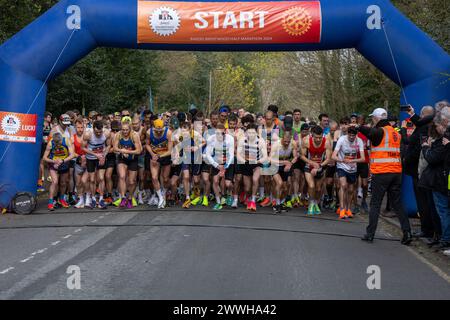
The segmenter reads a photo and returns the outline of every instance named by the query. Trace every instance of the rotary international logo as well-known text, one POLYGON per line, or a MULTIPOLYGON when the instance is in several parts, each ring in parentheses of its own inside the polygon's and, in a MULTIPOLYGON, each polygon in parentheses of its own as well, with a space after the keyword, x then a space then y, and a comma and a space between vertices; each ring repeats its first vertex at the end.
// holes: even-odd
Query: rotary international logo
POLYGON ((20 129, 21 127, 21 123, 20 119, 16 116, 11 114, 5 115, 1 122, 2 129, 5 133, 9 135, 13 135, 17 133, 20 129))
POLYGON ((282 23, 284 30, 289 34, 293 36, 300 36, 308 32, 312 25, 312 17, 307 9, 300 7, 296 6, 289 9, 285 11, 283 16, 282 23))
POLYGON ((180 17, 178 13, 175 9, 168 7, 161 7, 154 10, 152 14, 149 18, 149 22, 153 32, 160 36, 169 36, 175 33, 178 29, 180 25, 180 17))

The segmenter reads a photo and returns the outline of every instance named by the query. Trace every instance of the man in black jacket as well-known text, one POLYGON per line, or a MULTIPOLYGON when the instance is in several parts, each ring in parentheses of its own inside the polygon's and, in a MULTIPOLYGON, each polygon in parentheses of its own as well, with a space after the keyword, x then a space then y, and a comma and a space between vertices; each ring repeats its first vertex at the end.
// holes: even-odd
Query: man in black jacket
POLYGON ((363 241, 372 242, 376 231, 379 216, 382 202, 386 191, 392 200, 392 205, 400 222, 403 233, 401 243, 407 245, 412 241, 411 229, 409 221, 404 211, 401 199, 401 192, 402 170, 400 161, 400 137, 391 126, 387 118, 387 112, 382 108, 377 108, 371 115, 374 126, 372 128, 361 126, 360 131, 371 141, 372 151, 370 156, 371 160, 372 186, 372 193, 369 216, 369 224, 366 231, 366 235, 362 239, 363 241))
POLYGON ((412 134, 408 137, 406 132, 406 128, 402 128, 401 132, 402 136, 403 151, 402 156, 403 172, 412 177, 413 185, 416 201, 421 223, 421 231, 418 237, 431 238, 435 238, 439 237, 441 228, 440 224, 440 220, 435 208, 431 190, 426 189, 418 186, 418 170, 421 148, 421 144, 428 139, 429 133, 429 129, 432 124, 435 112, 433 107, 429 106, 425 106, 421 110, 420 116, 415 113, 413 108, 406 112, 410 115, 410 122, 416 127, 412 134))
POLYGON ((448 153, 449 149, 444 144, 444 135, 447 135, 446 140, 448 140, 450 133, 445 132, 449 121, 445 116, 439 115, 434 119, 437 139, 432 142, 428 141, 424 142, 422 146, 422 153, 428 165, 421 176, 419 181, 419 185, 432 191, 434 202, 440 218, 441 224, 441 231, 442 235, 440 241, 440 249, 446 249, 450 247, 450 212, 448 200, 448 153))

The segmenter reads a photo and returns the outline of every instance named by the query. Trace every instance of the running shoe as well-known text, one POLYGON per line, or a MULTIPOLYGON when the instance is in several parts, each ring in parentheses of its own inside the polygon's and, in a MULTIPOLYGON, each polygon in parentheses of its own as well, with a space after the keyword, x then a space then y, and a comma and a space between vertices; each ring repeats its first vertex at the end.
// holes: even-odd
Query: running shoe
POLYGON ((320 215, 321 214, 321 210, 318 204, 314 204, 314 212, 316 215, 320 215))
POLYGON ((281 209, 281 205, 277 205, 273 207, 273 214, 280 214, 282 210, 281 209))
POLYGON ((343 209, 341 211, 340 209, 339 217, 338 219, 340 220, 345 219, 347 218, 346 211, 347 210, 343 209))
POLYGON ((349 208, 346 212, 346 216, 349 218, 353 218, 353 215, 351 210, 349 208))
POLYGON ((245 192, 241 192, 239 196, 239 202, 242 204, 244 204, 246 200, 246 196, 245 192))
POLYGON ((233 198, 232 196, 228 196, 226 201, 226 205, 230 207, 232 206, 233 202, 233 198))
POLYGON ((69 194, 68 199, 68 204, 72 206, 73 206, 77 203, 76 199, 76 195, 74 194, 69 194))
POLYGON ((294 197, 293 201, 292 203, 294 208, 298 208, 300 205, 300 201, 299 197, 294 197))
POLYGON ((209 201, 208 197, 204 196, 203 195, 202 206, 208 207, 209 205, 209 201))
POLYGON ((310 216, 311 216, 315 214, 314 209, 314 205, 312 203, 308 206, 307 215, 310 216))
POLYGON ((293 208, 292 200, 290 200, 285 203, 285 207, 291 209, 293 208))
POLYGON ((356 214, 359 214, 360 212, 360 208, 357 204, 355 207, 354 205, 352 212, 356 214))
POLYGON ((139 205, 143 205, 144 204, 143 195, 143 191, 140 191, 138 194, 138 201, 139 205))
POLYGON ((117 207, 119 207, 121 204, 122 200, 123 199, 119 197, 116 201, 113 202, 113 205, 117 207))
POLYGON ((152 195, 152 196, 149 201, 148 204, 150 206, 156 206, 158 203, 158 197, 157 199, 156 195, 152 195))
POLYGON ((79 209, 83 209, 85 207, 84 200, 85 199, 80 198, 78 202, 75 206, 75 208, 79 209))
POLYGON ((238 207, 238 199, 234 199, 232 205, 230 206, 234 209, 237 209, 238 207))
POLYGON ((289 211, 291 209, 285 205, 287 204, 282 204, 281 207, 281 213, 285 213, 289 211))
POLYGON ((130 201, 128 198, 126 208, 128 209, 132 209, 133 208, 133 204, 131 199, 130 201))
POLYGON ((224 196, 223 198, 222 196, 220 204, 222 205, 222 206, 226 204, 226 200, 224 196))
POLYGON ((192 201, 188 198, 183 204, 182 206, 185 210, 186 209, 190 208, 191 202, 192 201))
POLYGON ((137 202, 135 197, 132 197, 131 201, 132 207, 137 207, 138 206, 138 202, 137 202))
POLYGON ((164 209, 166 205, 166 201, 165 198, 160 198, 162 199, 159 199, 158 205, 158 209, 164 209))
POLYGON ((54 211, 55 210, 54 205, 53 203, 49 203, 48 206, 48 210, 50 211, 54 211))
POLYGON ((86 197, 85 200, 85 207, 90 208, 91 206, 92 201, 90 197, 86 197))
POLYGON ((71 206, 64 200, 66 199, 59 199, 58 201, 60 205, 64 208, 68 208, 71 206))
POLYGON ((101 199, 98 204, 98 208, 102 209, 106 209, 107 208, 107 204, 105 203, 104 199, 101 199))
POLYGON ((336 210, 336 214, 339 215, 340 215, 341 210, 339 206, 338 206, 336 210))
POLYGON ((191 200, 191 204, 195 206, 199 204, 202 200, 202 197, 200 196, 198 196, 196 197, 191 200))
POLYGON ((216 203, 213 208, 213 210, 218 211, 223 209, 223 207, 221 203, 216 203))
POLYGON ((90 207, 91 209, 95 209, 97 207, 97 203, 95 198, 92 198, 92 201, 90 207))
POLYGON ((266 197, 260 204, 261 207, 266 207, 270 206, 271 202, 269 197, 266 197))
POLYGON ((261 197, 259 197, 256 202, 259 203, 260 203, 266 198, 263 196, 261 197))
POLYGON ((250 211, 252 212, 256 212, 256 203, 255 201, 251 201, 249 202, 250 206, 250 211))
POLYGON ((119 207, 122 208, 126 208, 128 203, 128 200, 125 198, 121 199, 121 201, 119 207))
POLYGON ((249 201, 247 201, 247 210, 250 211, 252 207, 251 204, 251 202, 249 201))
POLYGON ((108 195, 105 199, 104 197, 104 202, 107 204, 105 205, 109 205, 113 203, 113 201, 112 197, 108 195))

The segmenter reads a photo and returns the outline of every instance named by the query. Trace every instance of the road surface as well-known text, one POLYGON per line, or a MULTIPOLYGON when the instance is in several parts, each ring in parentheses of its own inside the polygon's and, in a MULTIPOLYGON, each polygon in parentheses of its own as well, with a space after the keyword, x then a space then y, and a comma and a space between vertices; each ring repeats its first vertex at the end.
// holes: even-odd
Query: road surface
POLYGON ((224 210, 220 213, 202 209, 181 210, 177 208, 158 211, 144 207, 129 211, 114 209, 99 211, 63 209, 50 213, 42 208, 30 216, 6 215, 0 217, 0 299, 258 299, 450 299, 450 264, 445 263, 436 264, 420 254, 414 244, 411 248, 400 245, 398 234, 382 224, 374 244, 368 244, 359 240, 366 227, 365 217, 361 216, 349 221, 338 221, 335 214, 329 213, 311 218, 298 209, 275 217, 270 211, 259 210, 257 214, 249 214, 243 211, 224 210), (373 265, 380 267, 380 289, 369 290, 367 268, 373 265), (71 265, 79 269, 80 289, 68 289, 68 279, 76 273, 66 273, 71 265))

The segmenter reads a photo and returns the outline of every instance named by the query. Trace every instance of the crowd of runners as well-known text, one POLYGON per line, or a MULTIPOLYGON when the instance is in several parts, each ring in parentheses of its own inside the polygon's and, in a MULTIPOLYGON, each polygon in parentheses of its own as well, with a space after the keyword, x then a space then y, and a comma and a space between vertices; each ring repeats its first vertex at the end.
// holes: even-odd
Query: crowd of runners
POLYGON ((224 106, 208 115, 194 108, 187 112, 172 111, 157 115, 149 111, 135 113, 125 110, 108 115, 91 112, 85 118, 76 110, 67 112, 54 121, 50 113, 45 114, 41 169, 38 190, 44 191, 45 174, 50 183, 48 209, 53 210, 59 207, 92 208, 105 208, 109 205, 125 208, 147 205, 162 208, 179 205, 187 209, 193 206, 209 207, 212 202, 214 210, 220 210, 225 206, 233 208, 244 206, 250 212, 256 211, 258 207, 272 207, 275 214, 297 207, 306 207, 308 215, 320 214, 324 208, 336 210, 340 219, 351 218, 355 212, 368 210, 367 200, 369 173, 369 158, 370 142, 356 127, 366 124, 364 116, 355 114, 336 121, 330 119, 327 114, 321 114, 316 121, 307 121, 298 109, 279 115, 276 105, 270 105, 264 114, 252 114, 242 110, 232 110, 224 106))
MULTIPOLYGON (((334 210, 339 219, 352 218, 355 213, 369 212, 367 201, 371 179, 374 173, 386 180, 377 185, 381 197, 375 201, 379 207, 386 191, 399 197, 401 180, 400 136, 405 148, 410 138, 412 143, 423 119, 449 116, 450 106, 444 102, 437 116, 433 107, 425 107, 419 117, 410 107, 410 118, 400 123, 381 108, 375 109, 367 123, 364 115, 354 113, 335 122, 326 114, 320 114, 317 119, 305 119, 299 109, 280 114, 276 105, 270 105, 264 113, 253 114, 241 109, 232 111, 227 105, 207 115, 193 107, 187 113, 175 110, 156 115, 147 110, 135 113, 128 110, 105 115, 93 111, 83 117, 78 110, 69 111, 55 119, 50 113, 45 113, 44 132, 38 190, 44 192, 44 180, 50 182, 48 209, 52 211, 58 208, 106 208, 110 205, 125 209, 145 205, 161 209, 168 207, 181 206, 186 209, 196 206, 211 207, 215 210, 243 207, 254 213, 258 207, 271 207, 276 215, 294 208, 305 207, 307 215, 320 215, 323 209, 334 210), (398 181, 387 181, 391 172, 398 181), (376 142, 371 149, 371 140, 376 142)), ((442 227, 429 227, 428 232, 444 234, 448 237, 450 222, 448 207, 441 214, 442 227)), ((419 151, 438 138, 424 140, 419 142, 419 151)), ((443 132, 450 122, 444 119, 439 145, 443 144, 443 132)), ((409 240, 409 223, 405 222, 406 244, 409 240)), ((393 207, 400 212, 396 198, 393 207)), ((437 190, 441 194, 447 190, 437 190)))

